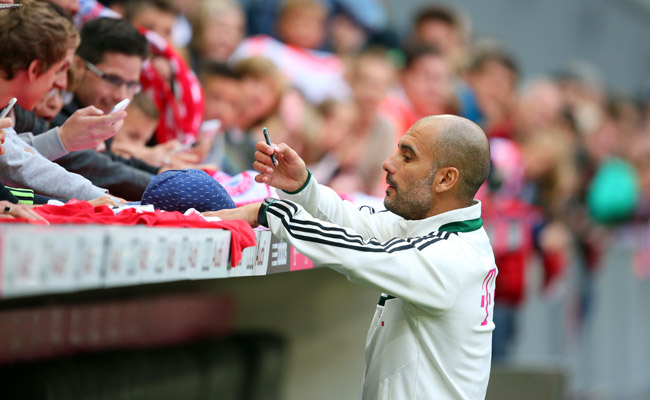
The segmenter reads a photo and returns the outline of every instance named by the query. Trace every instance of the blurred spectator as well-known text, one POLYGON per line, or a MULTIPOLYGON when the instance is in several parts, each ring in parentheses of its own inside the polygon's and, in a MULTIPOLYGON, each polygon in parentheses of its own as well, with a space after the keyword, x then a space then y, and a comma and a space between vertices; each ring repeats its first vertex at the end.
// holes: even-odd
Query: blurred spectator
POLYGON ((299 47, 305 49, 317 50, 324 44, 326 31, 327 10, 322 3, 316 0, 288 0, 284 2, 277 20, 276 27, 278 38, 286 44, 299 47))
POLYGON ((156 33, 162 37, 169 43, 173 43, 172 38, 172 28, 179 11, 174 5, 171 0, 131 0, 125 3, 124 18, 129 21, 134 25, 156 33))
MULTIPOLYGON (((517 100, 517 86, 519 78, 519 69, 515 60, 500 44, 487 42, 477 44, 472 53, 467 71, 464 77, 467 84, 467 89, 472 93, 463 93, 462 89, 460 98, 466 98, 465 102, 461 99, 461 107, 466 106, 468 102, 475 101, 478 111, 477 115, 470 117, 473 121, 482 126, 488 137, 499 137, 512 138, 515 133, 515 116, 517 100)), ((465 114, 463 109, 460 114, 465 114)))
MULTIPOLYGON (((184 144, 190 144, 196 141, 203 117, 203 91, 194 72, 190 69, 180 53, 172 46, 170 42, 155 32, 139 27, 140 31, 144 34, 150 46, 152 57, 143 64, 140 79, 144 90, 151 94, 160 113, 159 123, 152 144, 176 140, 184 144)), ((148 9, 148 3, 139 2, 135 5, 145 6, 144 10, 148 9)), ((157 12, 170 13, 167 9, 161 8, 157 12)), ((137 18, 137 12, 132 13, 137 18)))
POLYGON ((500 138, 492 138, 490 143, 492 166, 488 181, 481 189, 478 197, 482 202, 482 218, 494 252, 496 264, 499 270, 495 292, 494 321, 497 328, 493 333, 493 362, 499 363, 506 362, 511 352, 512 341, 517 337, 518 311, 525 298, 527 285, 526 271, 532 257, 536 252, 540 256, 544 270, 543 288, 548 289, 553 282, 561 273, 567 261, 570 242, 567 227, 558 223, 549 224, 540 208, 534 206, 520 198, 524 183, 524 157, 517 144, 511 140, 500 138))
POLYGON ((426 46, 417 46, 406 51, 405 64, 400 74, 401 87, 391 94, 381 106, 383 112, 393 123, 398 133, 406 132, 411 125, 419 119, 425 116, 449 113, 456 114, 452 92, 452 86, 453 72, 440 51, 435 48, 426 46))
POLYGON ((37 117, 41 118, 46 121, 50 121, 59 114, 64 104, 62 90, 54 88, 51 90, 37 102, 34 108, 34 112, 37 117))
POLYGON ((325 37, 325 26, 327 11, 322 4, 315 0, 289 0, 284 4, 277 22, 277 28, 280 41, 269 36, 261 35, 245 39, 235 51, 231 61, 235 62, 251 56, 260 55, 271 59, 294 86, 300 91, 307 101, 313 104, 318 104, 328 98, 343 99, 349 94, 349 89, 345 83, 343 76, 344 72, 344 65, 341 59, 332 53, 315 50, 322 45, 325 37))
POLYGON ((556 83, 547 78, 536 78, 523 85, 522 90, 517 102, 517 115, 516 120, 517 140, 525 140, 525 136, 561 125, 567 106, 562 92, 556 83))
POLYGON ((353 61, 349 75, 355 103, 356 114, 348 134, 343 137, 343 141, 337 150, 340 163, 339 171, 330 183, 333 188, 342 192, 361 192, 382 197, 385 187, 385 172, 378 166, 394 151, 396 140, 396 131, 394 125, 380 113, 380 104, 385 98, 396 77, 396 72, 385 52, 377 50, 363 53, 353 61))
POLYGON ((208 62, 226 63, 244 37, 245 31, 245 17, 240 5, 236 1, 226 0, 207 0, 202 2, 194 26, 195 28, 191 45, 192 64, 195 70, 200 70, 200 64, 208 62))
POLYGON ((438 48, 454 70, 458 71, 465 65, 471 34, 471 24, 469 18, 461 12, 446 5, 438 4, 433 4, 425 7, 418 12, 414 19, 414 25, 410 36, 411 46, 421 44, 438 48))
POLYGON ((202 68, 199 75, 205 94, 205 120, 204 124, 210 121, 218 121, 219 126, 216 133, 212 138, 205 162, 217 165, 220 169, 224 168, 224 158, 229 147, 234 146, 232 133, 238 131, 240 96, 240 76, 226 64, 212 63, 206 63, 202 68))

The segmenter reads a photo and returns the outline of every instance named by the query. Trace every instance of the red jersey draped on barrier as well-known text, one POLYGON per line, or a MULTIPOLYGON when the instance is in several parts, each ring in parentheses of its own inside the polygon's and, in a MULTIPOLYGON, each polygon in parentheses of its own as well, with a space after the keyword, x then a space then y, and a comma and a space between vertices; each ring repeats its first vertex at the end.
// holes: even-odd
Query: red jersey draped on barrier
MULTIPOLYGON (((238 220, 226 221, 207 221, 197 214, 185 215, 179 212, 166 212, 157 210, 152 212, 140 212, 132 208, 123 210, 116 215, 108 206, 102 205, 94 207, 86 201, 78 201, 72 200, 63 206, 47 205, 33 208, 51 224, 90 224, 113 225, 142 225, 164 227, 177 227, 224 229, 231 232, 231 242, 230 246, 231 260, 231 265, 235 266, 241 258, 241 253, 244 248, 256 245, 256 236, 250 225, 243 221, 238 220)), ((43 222, 18 218, 16 219, 2 219, 1 222, 23 222, 39 224, 43 222)))

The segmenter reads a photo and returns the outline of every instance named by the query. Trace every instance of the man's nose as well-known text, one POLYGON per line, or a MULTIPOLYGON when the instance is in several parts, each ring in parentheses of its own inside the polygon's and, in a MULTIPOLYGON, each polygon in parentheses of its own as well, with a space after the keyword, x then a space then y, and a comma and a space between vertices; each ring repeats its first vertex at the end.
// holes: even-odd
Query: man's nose
POLYGON ((131 97, 132 95, 127 88, 128 87, 124 84, 115 89, 114 93, 114 99, 117 102, 121 101, 128 98, 132 100, 131 97))
POLYGON ((392 161, 392 156, 390 156, 383 162, 382 166, 383 170, 390 174, 395 173, 395 169, 394 165, 392 161))
POLYGON ((56 75, 53 84, 53 88, 55 88, 59 90, 65 90, 67 86, 67 73, 61 73, 56 75))

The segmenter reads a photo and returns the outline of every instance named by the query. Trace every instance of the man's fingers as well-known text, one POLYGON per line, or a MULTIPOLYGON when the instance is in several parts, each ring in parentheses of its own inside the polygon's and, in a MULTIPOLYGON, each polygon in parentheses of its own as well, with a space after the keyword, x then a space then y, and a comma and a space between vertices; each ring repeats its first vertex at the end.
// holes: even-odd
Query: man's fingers
POLYGON ((21 205, 16 205, 13 209, 11 215, 17 218, 24 218, 32 220, 41 220, 46 221, 45 219, 29 207, 21 205))
POLYGON ((7 117, 0 119, 0 129, 8 128, 12 127, 13 124, 11 119, 7 117))
POLYGON ((76 111, 73 115, 78 113, 79 115, 88 116, 99 116, 104 115, 103 111, 93 106, 87 106, 89 107, 82 108, 76 111))
POLYGON ((110 114, 104 115, 102 115, 97 117, 95 122, 99 125, 104 125, 109 126, 122 120, 127 116, 127 112, 125 111, 121 111, 110 114))
POLYGON ((267 175, 269 175, 273 173, 273 168, 272 168, 267 164, 262 162, 256 161, 253 164, 253 168, 262 174, 267 175))

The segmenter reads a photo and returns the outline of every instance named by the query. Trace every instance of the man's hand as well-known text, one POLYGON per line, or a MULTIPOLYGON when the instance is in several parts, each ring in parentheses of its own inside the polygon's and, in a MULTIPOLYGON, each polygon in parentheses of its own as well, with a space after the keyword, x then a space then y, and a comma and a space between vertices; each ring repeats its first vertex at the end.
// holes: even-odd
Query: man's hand
POLYGON ((22 204, 14 204, 4 200, 0 202, 0 218, 25 218, 29 220, 41 220, 47 222, 46 220, 34 211, 29 206, 22 204))
POLYGON ((95 148, 98 144, 115 135, 123 125, 123 120, 127 114, 125 111, 116 112, 105 116, 102 111, 92 106, 78 110, 68 118, 64 124, 59 129, 59 135, 63 145, 68 152, 95 148))
POLYGON ((265 183, 276 188, 289 192, 294 192, 301 188, 306 182, 309 176, 307 171, 305 162, 301 159, 297 153, 287 145, 283 143, 278 146, 269 146, 263 141, 259 141, 256 146, 257 150, 255 154, 256 161, 253 166, 260 174, 255 177, 255 180, 260 183, 265 183), (270 156, 275 154, 278 165, 274 166, 270 156))
POLYGON ((203 212, 202 215, 209 217, 215 216, 220 218, 223 220, 242 220, 248 223, 252 228, 258 227, 257 218, 261 202, 256 203, 252 203, 233 209, 224 209, 217 211, 211 211, 203 212))
POLYGON ((4 148, 2 145, 4 144, 6 136, 6 131, 5 133, 4 128, 10 128, 13 124, 11 119, 7 117, 8 118, 4 118, 0 119, 0 155, 4 154, 4 148))
POLYGON ((88 201, 91 205, 95 207, 101 205, 113 206, 117 207, 121 205, 119 202, 122 201, 122 202, 126 202, 127 201, 113 196, 108 195, 104 195, 104 196, 94 199, 88 201))

